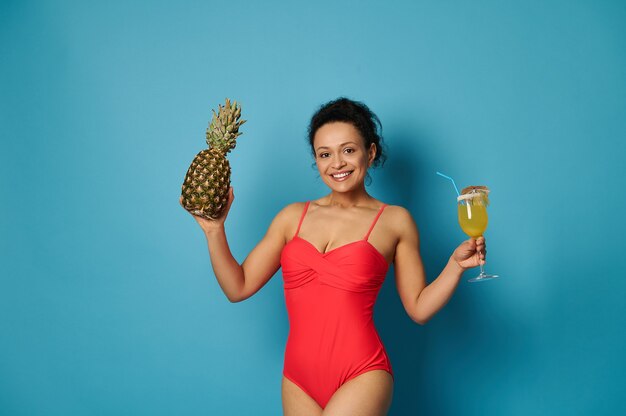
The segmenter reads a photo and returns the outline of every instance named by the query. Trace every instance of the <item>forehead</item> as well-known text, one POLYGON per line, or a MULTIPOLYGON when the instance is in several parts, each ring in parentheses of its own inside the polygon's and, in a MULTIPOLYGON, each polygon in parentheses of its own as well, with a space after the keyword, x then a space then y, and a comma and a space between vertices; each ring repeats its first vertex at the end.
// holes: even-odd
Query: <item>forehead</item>
POLYGON ((314 138, 314 147, 317 148, 321 146, 331 147, 336 146, 342 143, 350 141, 362 145, 365 143, 359 132, 352 124, 345 122, 333 122, 322 125, 316 132, 314 138))

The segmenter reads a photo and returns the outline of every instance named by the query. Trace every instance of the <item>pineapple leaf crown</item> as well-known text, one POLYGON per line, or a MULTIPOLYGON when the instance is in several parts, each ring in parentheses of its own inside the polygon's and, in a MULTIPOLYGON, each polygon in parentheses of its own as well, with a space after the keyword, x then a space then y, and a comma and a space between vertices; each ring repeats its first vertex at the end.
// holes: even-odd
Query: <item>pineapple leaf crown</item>
POLYGON ((241 114, 241 106, 234 100, 231 105, 230 99, 226 98, 224 107, 220 104, 217 114, 213 109, 213 116, 206 133, 206 141, 209 147, 220 150, 225 154, 236 146, 236 138, 242 134, 239 130, 240 126, 244 124, 247 120, 240 120, 241 114))

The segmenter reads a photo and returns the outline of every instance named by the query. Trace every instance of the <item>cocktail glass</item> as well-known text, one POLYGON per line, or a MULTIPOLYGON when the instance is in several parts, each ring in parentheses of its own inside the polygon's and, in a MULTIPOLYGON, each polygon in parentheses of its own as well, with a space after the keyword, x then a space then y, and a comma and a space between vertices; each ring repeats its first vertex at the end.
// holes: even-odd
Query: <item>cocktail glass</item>
MULTIPOLYGON (((488 197, 489 189, 476 189, 477 187, 472 187, 470 191, 457 197, 458 207, 458 215, 459 223, 462 229, 469 237, 477 239, 482 236, 487 227, 488 223, 487 207, 489 203, 488 197)), ((480 266, 480 274, 477 276, 468 280, 468 282, 481 282, 499 277, 498 275, 488 274, 484 272, 484 266, 481 261, 480 266)))

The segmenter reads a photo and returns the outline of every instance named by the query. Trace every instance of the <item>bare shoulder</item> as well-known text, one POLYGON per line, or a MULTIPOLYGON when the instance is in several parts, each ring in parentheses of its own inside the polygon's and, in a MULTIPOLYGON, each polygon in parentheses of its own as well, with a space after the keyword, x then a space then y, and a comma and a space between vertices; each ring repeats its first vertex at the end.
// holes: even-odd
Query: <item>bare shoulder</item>
POLYGON ((287 241, 293 233, 294 234, 297 227, 297 224, 305 206, 305 202, 294 202, 285 206, 277 213, 272 222, 271 228, 274 228, 282 234, 287 241))
POLYGON ((387 213, 388 220, 390 224, 395 224, 401 227, 406 225, 411 222, 414 222, 413 218, 409 210, 399 205, 387 205, 385 209, 387 213))
POLYGON ((417 227, 412 215, 409 210, 399 205, 389 205, 384 209, 387 213, 386 217, 386 221, 389 227, 395 231, 396 231, 398 235, 406 234, 408 232, 417 231, 417 227))
POLYGON ((275 218, 281 221, 285 221, 290 222, 295 218, 299 218, 303 211, 306 202, 295 202, 287 205, 282 208, 277 214, 275 218))

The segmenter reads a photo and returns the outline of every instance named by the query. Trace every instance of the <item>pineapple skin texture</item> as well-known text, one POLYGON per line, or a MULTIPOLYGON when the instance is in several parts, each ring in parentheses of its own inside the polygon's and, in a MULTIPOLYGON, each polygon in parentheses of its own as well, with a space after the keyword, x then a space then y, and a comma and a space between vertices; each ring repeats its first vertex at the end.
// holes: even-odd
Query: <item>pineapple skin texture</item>
POLYGON ((230 183, 231 171, 229 162, 222 151, 214 148, 208 148, 199 152, 192 162, 186 174, 182 187, 182 201, 184 208, 192 214, 210 220, 219 219, 227 206, 230 183))

